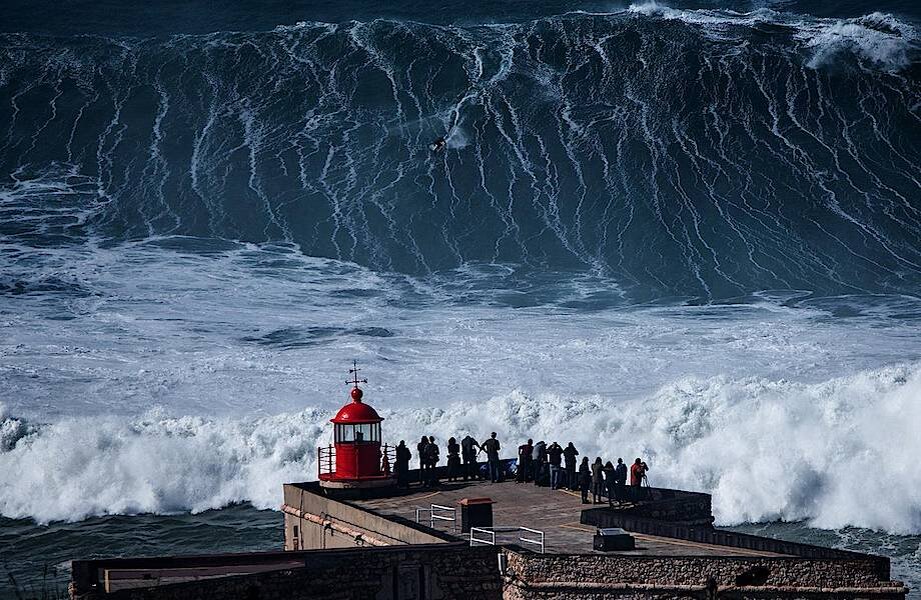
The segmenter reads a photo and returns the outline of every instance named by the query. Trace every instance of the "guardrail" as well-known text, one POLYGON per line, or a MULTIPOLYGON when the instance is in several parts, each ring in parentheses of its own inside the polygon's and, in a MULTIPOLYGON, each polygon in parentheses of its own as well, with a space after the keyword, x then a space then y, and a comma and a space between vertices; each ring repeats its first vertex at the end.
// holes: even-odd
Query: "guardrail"
MULTIPOLYGON (((337 462, 336 455, 336 448, 334 444, 329 444, 326 446, 319 446, 317 449, 317 464, 318 476, 328 475, 335 475, 337 462)), ((396 449, 393 445, 384 444, 380 449, 380 469, 383 474, 388 475, 395 469, 396 449)), ((357 468, 357 454, 356 456, 356 470, 357 468)))
POLYGON ((417 507, 415 513, 415 517, 416 523, 422 523, 422 513, 429 512, 429 526, 434 529, 436 521, 451 522, 455 533, 458 529, 457 508, 453 507, 435 504, 431 504, 429 508, 417 507))
POLYGON ((478 544, 497 546, 497 534, 508 533, 514 533, 518 534, 517 540, 522 543, 535 545, 541 554, 545 553, 545 532, 525 527, 516 526, 484 527, 485 528, 473 527, 470 530, 470 546, 474 546, 478 544), (533 534, 537 538, 525 537, 526 534, 533 534), (483 537, 478 537, 479 533, 483 537))

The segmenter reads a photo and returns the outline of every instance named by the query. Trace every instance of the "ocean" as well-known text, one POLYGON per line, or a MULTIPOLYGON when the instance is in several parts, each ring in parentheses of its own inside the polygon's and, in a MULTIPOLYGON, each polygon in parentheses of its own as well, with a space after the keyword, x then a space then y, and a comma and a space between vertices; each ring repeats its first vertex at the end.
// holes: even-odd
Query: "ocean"
POLYGON ((562 2, 558 1, 336 2, 44 2, 8 0, 0 11, 0 597, 12 597, 15 589, 65 588, 72 558, 265 550, 281 548, 281 483, 315 478, 315 450, 332 436, 328 420, 347 399, 346 372, 356 358, 369 380, 365 398, 382 414, 385 441, 497 433, 508 449, 529 438, 574 442, 584 455, 647 459, 651 484, 711 492, 718 526, 890 556, 894 575, 921 597, 921 10, 915 2, 562 2), (440 136, 447 141, 442 153, 428 148, 440 136))

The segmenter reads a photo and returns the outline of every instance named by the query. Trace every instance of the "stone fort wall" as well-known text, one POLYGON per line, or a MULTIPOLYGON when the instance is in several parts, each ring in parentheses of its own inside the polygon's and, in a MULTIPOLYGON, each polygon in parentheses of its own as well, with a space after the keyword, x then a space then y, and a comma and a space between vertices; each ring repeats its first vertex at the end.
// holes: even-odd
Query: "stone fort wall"
POLYGON ((176 583, 159 587, 124 589, 110 593, 92 592, 74 595, 75 600, 327 600, 501 600, 502 584, 498 569, 498 547, 471 548, 464 544, 439 544, 435 546, 400 546, 343 550, 331 550, 294 553, 303 560, 302 567, 250 574, 176 583))
POLYGON ((657 557, 597 555, 544 555, 507 551, 504 600, 587 600, 642 598, 872 598, 902 599, 907 591, 901 584, 878 579, 878 563, 870 557, 842 559, 703 557, 657 557))
POLYGON ((455 544, 295 552, 303 566, 267 572, 116 591, 108 594, 90 592, 73 596, 78 600, 222 600, 230 598, 245 600, 515 600, 741 599, 792 598, 902 600, 907 590, 898 583, 881 582, 876 576, 877 566, 872 560, 777 558, 678 557, 659 558, 604 555, 541 555, 515 548, 477 547, 455 544))

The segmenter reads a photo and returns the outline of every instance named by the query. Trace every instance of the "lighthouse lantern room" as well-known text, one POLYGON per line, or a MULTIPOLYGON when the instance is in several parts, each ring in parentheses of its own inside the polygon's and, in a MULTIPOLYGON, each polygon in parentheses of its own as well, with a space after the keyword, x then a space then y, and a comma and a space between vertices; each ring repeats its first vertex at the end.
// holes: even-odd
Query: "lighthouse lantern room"
POLYGON ((364 393, 358 384, 367 383, 367 379, 359 379, 357 363, 353 361, 353 367, 350 371, 351 379, 345 383, 352 386, 349 402, 340 409, 332 420, 333 426, 333 444, 318 448, 318 473, 321 485, 331 488, 350 488, 379 487, 393 483, 390 467, 392 463, 392 448, 381 444, 381 424, 383 420, 374 409, 363 401, 364 393))

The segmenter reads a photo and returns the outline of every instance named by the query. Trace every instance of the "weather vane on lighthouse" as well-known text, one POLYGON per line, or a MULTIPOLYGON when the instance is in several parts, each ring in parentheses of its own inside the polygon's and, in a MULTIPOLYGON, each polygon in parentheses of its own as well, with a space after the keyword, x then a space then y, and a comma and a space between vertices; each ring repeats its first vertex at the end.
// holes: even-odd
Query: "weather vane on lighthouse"
POLYGON ((349 371, 351 379, 346 381, 347 384, 353 386, 351 393, 352 399, 360 403, 363 393, 359 386, 360 383, 369 383, 366 378, 359 379, 358 374, 360 370, 357 366, 357 360, 353 360, 353 367, 349 371))

